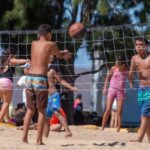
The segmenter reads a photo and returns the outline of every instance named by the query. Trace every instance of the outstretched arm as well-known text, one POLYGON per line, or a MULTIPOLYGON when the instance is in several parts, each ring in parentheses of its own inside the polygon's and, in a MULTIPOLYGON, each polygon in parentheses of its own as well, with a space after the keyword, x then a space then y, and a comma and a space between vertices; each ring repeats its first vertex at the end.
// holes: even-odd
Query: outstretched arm
POLYGON ((66 88, 67 88, 72 91, 75 92, 79 91, 78 90, 77 88, 73 86, 69 83, 63 79, 61 79, 59 83, 66 88))
POLYGON ((58 48, 56 43, 54 43, 52 53, 52 55, 54 55, 59 58, 62 59, 70 59, 71 58, 71 54, 68 50, 60 51, 58 48))
POLYGON ((9 64, 12 65, 22 65, 29 62, 29 59, 20 59, 12 58, 11 60, 10 58, 9 64))
POLYGON ((52 69, 48 72, 48 77, 49 79, 53 77, 53 78, 55 81, 56 82, 60 83, 60 84, 66 88, 67 88, 72 91, 75 92, 79 90, 77 88, 73 86, 69 83, 63 79, 61 77, 60 73, 55 71, 56 70, 52 69))

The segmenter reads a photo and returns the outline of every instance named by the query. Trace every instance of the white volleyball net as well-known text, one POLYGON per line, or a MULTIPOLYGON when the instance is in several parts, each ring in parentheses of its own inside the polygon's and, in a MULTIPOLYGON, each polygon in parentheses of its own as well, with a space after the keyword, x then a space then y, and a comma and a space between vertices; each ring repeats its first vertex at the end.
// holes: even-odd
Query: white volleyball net
MULTIPOLYGON (((60 30, 53 30, 52 34, 53 38, 53 41, 56 41, 60 49, 68 49, 72 54, 72 59, 67 61, 68 60, 58 60, 56 57, 56 62, 59 70, 63 78, 72 84, 72 83, 78 88, 80 93, 86 93, 84 94, 91 98, 94 91, 101 92, 102 90, 107 71, 115 62, 118 55, 122 55, 125 56, 127 62, 130 67, 130 63, 131 57, 135 54, 134 45, 134 39, 138 37, 143 37, 150 41, 150 24, 137 24, 135 25, 126 25, 106 27, 100 27, 102 26, 96 27, 88 28, 85 35, 83 39, 77 40, 71 39, 68 34, 68 31, 64 29, 60 30)), ((32 40, 37 40, 37 31, 0 31, 0 53, 8 47, 14 47, 17 51, 17 58, 30 58, 31 48, 31 44, 32 40)), ((16 66, 16 74, 14 77, 14 86, 15 86, 14 90, 20 90, 16 85, 17 80, 21 77, 21 68, 18 66, 16 66)))

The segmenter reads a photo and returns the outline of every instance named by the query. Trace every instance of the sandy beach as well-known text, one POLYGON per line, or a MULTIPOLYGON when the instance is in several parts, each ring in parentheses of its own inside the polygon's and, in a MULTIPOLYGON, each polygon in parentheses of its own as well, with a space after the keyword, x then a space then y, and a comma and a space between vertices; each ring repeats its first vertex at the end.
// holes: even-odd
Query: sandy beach
POLYGON ((1 124, 0 127, 0 149, 3 150, 100 150, 98 149, 105 150, 150 150, 150 143, 149 145, 145 136, 143 143, 134 143, 130 142, 129 143, 130 139, 134 139, 137 137, 137 133, 129 132, 128 131, 123 129, 120 133, 115 132, 114 129, 107 129, 103 131, 102 132, 100 127, 86 126, 70 126, 71 131, 72 129, 73 136, 69 138, 65 138, 65 133, 63 132, 51 132, 49 136, 49 138, 43 138, 43 142, 46 144, 38 147, 35 143, 36 134, 36 130, 31 130, 29 133, 29 144, 22 143, 21 141, 22 135, 22 131, 18 130, 16 130, 16 128, 1 124))

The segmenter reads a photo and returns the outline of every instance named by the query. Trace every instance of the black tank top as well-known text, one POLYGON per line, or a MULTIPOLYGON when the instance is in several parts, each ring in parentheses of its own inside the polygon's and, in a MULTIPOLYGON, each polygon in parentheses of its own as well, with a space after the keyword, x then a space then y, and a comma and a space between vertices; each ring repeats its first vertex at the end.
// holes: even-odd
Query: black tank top
POLYGON ((15 72, 15 67, 13 65, 12 67, 8 66, 8 67, 7 71, 6 71, 2 73, 0 73, 0 78, 5 78, 3 77, 10 79, 13 83, 13 76, 15 72))

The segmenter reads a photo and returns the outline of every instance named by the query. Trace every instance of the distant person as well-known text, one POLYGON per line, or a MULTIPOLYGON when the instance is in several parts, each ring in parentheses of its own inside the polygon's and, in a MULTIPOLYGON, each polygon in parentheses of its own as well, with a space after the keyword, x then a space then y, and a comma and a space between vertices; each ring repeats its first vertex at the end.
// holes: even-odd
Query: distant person
MULTIPOLYGON (((53 114, 51 118, 50 119, 50 131, 53 131, 57 132, 61 131, 63 126, 59 120, 57 116, 58 115, 53 114)), ((59 110, 63 117, 67 120, 67 117, 63 109, 64 108, 60 108, 59 110)))
POLYGON ((84 122, 83 107, 82 99, 82 95, 80 94, 81 93, 77 94, 75 99, 74 102, 74 124, 77 125, 82 125, 86 122, 84 122))
MULTIPOLYGON (((63 126, 62 125, 59 120, 55 114, 54 113, 50 119, 50 123, 49 121, 50 125, 50 131, 60 132, 61 131, 63 126)), ((17 123, 16 125, 20 127, 17 127, 17 130, 23 130, 23 126, 21 126, 21 122, 22 122, 24 118, 22 110, 20 110, 20 108, 18 113, 18 108, 15 116, 15 118, 17 123)), ((33 123, 35 124, 31 124, 29 128, 29 130, 37 130, 37 123, 33 123)), ((63 109, 61 107, 59 110, 63 117, 67 120, 67 117, 63 109)))
POLYGON ((116 64, 111 68, 109 73, 106 78, 105 81, 103 89, 103 94, 106 94, 108 89, 108 91, 106 105, 106 109, 103 116, 102 125, 102 129, 103 131, 105 127, 108 120, 109 115, 110 115, 113 103, 116 97, 117 101, 117 132, 119 132, 121 127, 122 119, 122 111, 125 98, 125 86, 126 80, 128 77, 128 68, 126 63, 126 59, 122 56, 119 56, 116 61, 116 64), (108 88, 107 88, 109 80, 110 80, 110 83, 109 88, 108 88))
POLYGON ((139 81, 138 96, 138 103, 140 108, 141 118, 140 130, 138 136, 136 140, 130 140, 133 142, 142 142, 145 134, 146 132, 148 140, 149 144, 150 142, 150 56, 148 50, 147 51, 148 42, 147 40, 139 37, 140 38, 136 38, 134 43, 136 52, 137 54, 133 55, 131 61, 130 72, 129 77, 130 75, 130 83, 131 89, 133 86, 133 81, 135 72, 139 73, 138 74, 139 81))
POLYGON ((80 111, 84 110, 83 109, 82 96, 81 94, 77 94, 77 95, 74 101, 74 109, 80 111))
POLYGON ((68 50, 60 51, 57 46, 56 43, 51 41, 52 36, 51 32, 51 28, 48 24, 43 24, 39 26, 38 33, 38 40, 32 42, 31 47, 31 59, 30 66, 26 80, 26 86, 27 106, 27 112, 25 116, 24 123, 23 132, 23 136, 22 141, 26 143, 28 143, 28 132, 31 120, 36 108, 38 109, 37 133, 36 144, 39 145, 43 145, 43 141, 42 140, 43 136, 43 132, 45 121, 45 111, 47 106, 48 92, 48 81, 47 76, 49 60, 51 55, 58 56, 56 57, 67 59, 71 58, 71 56, 68 50))
MULTIPOLYGON (((57 89, 56 86, 57 82, 58 83, 66 88, 67 88, 72 91, 75 92, 77 91, 77 88, 73 86, 63 79, 61 78, 60 73, 55 70, 55 69, 50 67, 50 68, 47 75, 48 77, 48 82, 49 86, 48 93, 49 91, 48 104, 46 110, 46 122, 44 132, 45 137, 48 137, 50 129, 50 125, 49 121, 53 114, 55 114, 57 117, 60 123, 61 123, 65 130, 66 135, 64 136, 68 137, 73 135, 72 134, 68 126, 67 120, 66 119, 62 114, 60 111, 61 107, 62 109, 61 103, 60 94, 57 89)), ((50 62, 52 63, 54 58, 52 57, 51 56, 50 62)))
POLYGON ((26 107, 24 103, 19 103, 18 102, 17 107, 15 110, 14 116, 15 122, 17 127, 20 126, 24 125, 23 124, 26 111, 26 107))
POLYGON ((13 123, 10 118, 9 113, 9 107, 12 99, 13 91, 13 77, 15 73, 16 64, 17 65, 22 65, 28 62, 30 60, 26 59, 17 59, 16 56, 16 50, 10 47, 3 51, 3 52, 0 58, 0 97, 2 101, 2 105, 0 113, 0 122, 3 122, 5 117, 6 120, 5 121, 7 123, 13 123))

